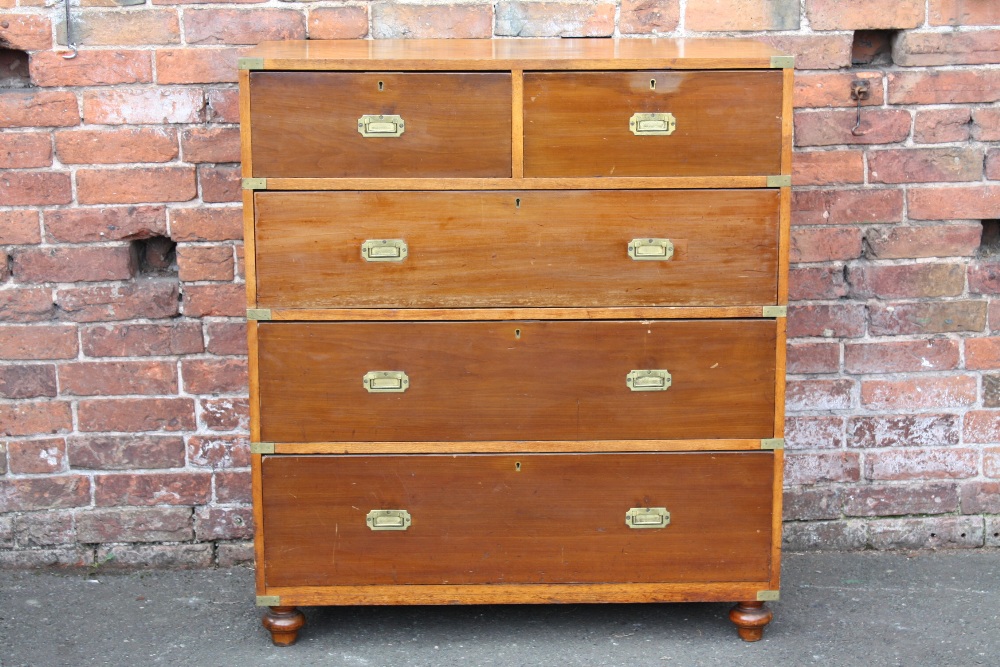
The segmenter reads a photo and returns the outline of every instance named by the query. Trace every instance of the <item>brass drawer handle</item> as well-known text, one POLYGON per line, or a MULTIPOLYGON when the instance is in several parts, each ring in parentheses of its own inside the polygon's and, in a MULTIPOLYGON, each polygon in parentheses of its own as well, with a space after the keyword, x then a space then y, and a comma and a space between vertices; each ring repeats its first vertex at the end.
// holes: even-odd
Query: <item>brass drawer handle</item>
POLYGON ((628 527, 634 529, 653 529, 662 528, 670 524, 670 514, 665 507, 652 507, 650 508, 631 508, 627 511, 625 521, 628 527))
POLYGON ((674 252, 674 245, 669 239, 661 238, 650 238, 646 239, 633 239, 628 245, 628 253, 631 258, 636 261, 666 261, 672 259, 674 252))
POLYGON ((384 509, 382 510, 372 510, 367 514, 366 521, 369 528, 373 531, 405 531, 411 526, 411 516, 409 512, 405 510, 391 509, 384 509))
POLYGON ((631 132, 638 136, 661 135, 670 135, 676 130, 676 118, 670 113, 636 113, 630 118, 629 125, 631 132))
POLYGON ((664 369, 653 369, 649 370, 633 370, 628 373, 626 383, 630 390, 635 392, 644 391, 665 391, 670 388, 672 381, 671 373, 664 369))
POLYGON ((364 375, 363 382, 365 389, 370 393, 401 393, 406 391, 409 385, 409 380, 407 374, 401 371, 370 371, 364 375))
POLYGON ((398 115, 381 115, 367 114, 361 116, 358 120, 358 131, 365 138, 386 137, 399 137, 405 130, 403 119, 398 115))
POLYGON ((403 239, 384 239, 378 240, 370 239, 364 241, 361 247, 361 255, 364 260, 370 262, 400 262, 404 260, 408 254, 408 245, 403 239))

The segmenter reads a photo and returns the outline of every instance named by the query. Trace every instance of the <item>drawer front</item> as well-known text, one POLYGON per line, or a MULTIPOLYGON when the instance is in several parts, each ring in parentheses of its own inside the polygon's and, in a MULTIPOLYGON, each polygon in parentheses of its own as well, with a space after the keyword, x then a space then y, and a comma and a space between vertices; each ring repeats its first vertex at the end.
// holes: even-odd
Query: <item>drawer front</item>
POLYGON ((771 452, 658 454, 398 456, 268 456, 262 464, 264 560, 266 586, 397 584, 545 583, 766 581, 770 576, 771 510, 774 461, 771 452), (659 528, 636 529, 625 525, 629 508, 664 507, 670 522, 659 528), (410 520, 406 530, 371 530, 366 519, 370 510, 407 510, 410 520))
MULTIPOLYGON (((772 438, 774 418, 776 325, 774 320, 674 320, 664 321, 357 322, 329 323, 262 322, 259 327, 260 409, 262 440, 270 442, 536 440, 755 438, 772 438), (666 370, 670 375, 669 389, 635 391, 627 384, 631 371, 666 370), (367 373, 405 372, 405 392, 368 392, 363 382, 367 373)), ((639 386, 658 383, 658 379, 633 375, 639 386)), ((379 375, 390 386, 396 379, 379 375)))
POLYGON ((250 74, 251 144, 254 177, 505 177, 511 176, 511 75, 504 73, 346 73, 324 72, 259 72, 250 74), (366 127, 371 136, 362 136, 358 125, 363 116, 371 116, 375 125, 366 127), (389 116, 402 119, 402 133, 392 137, 386 124, 396 123, 389 116))
POLYGON ((780 173, 782 71, 660 72, 542 72, 524 73, 524 173, 526 177, 593 176, 717 176, 767 175, 780 173), (673 120, 654 120, 642 114, 670 114, 673 120), (669 134, 659 132, 673 122, 673 131, 669 134))
POLYGON ((329 307, 557 307, 704 305, 721 306, 775 303, 776 291, 779 201, 777 190, 678 191, 364 192, 257 193, 256 198, 257 299, 260 307, 318 308, 329 307), (404 241, 407 251, 397 253, 396 261, 370 261, 361 250, 367 239, 404 241), (629 253, 630 242, 639 239, 639 253, 664 251, 663 256, 629 253), (646 243, 649 237, 669 240, 669 247, 646 243))

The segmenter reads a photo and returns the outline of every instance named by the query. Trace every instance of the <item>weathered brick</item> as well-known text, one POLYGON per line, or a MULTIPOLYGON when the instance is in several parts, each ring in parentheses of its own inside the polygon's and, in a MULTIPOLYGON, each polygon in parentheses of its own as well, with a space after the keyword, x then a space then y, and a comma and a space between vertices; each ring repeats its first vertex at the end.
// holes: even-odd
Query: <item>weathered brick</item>
POLYGON ((984 449, 983 456, 983 472, 987 477, 996 478, 1000 478, 1000 447, 992 447, 984 449))
POLYGON ((840 350, 840 343, 790 343, 787 348, 787 357, 786 364, 788 372, 797 374, 812 373, 834 373, 839 370, 840 350))
MULTIPOLYGON (((142 11, 131 11, 127 13, 100 10, 80 12, 74 19, 73 32, 74 40, 78 45, 95 46, 139 46, 177 44, 181 42, 178 19, 176 10, 167 10, 144 8, 142 11)), ((59 42, 65 45, 65 22, 59 24, 59 42)))
POLYGON ((111 85, 152 82, 152 70, 151 53, 147 51, 109 50, 81 50, 74 59, 64 59, 61 53, 50 51, 35 53, 30 60, 31 77, 34 84, 42 87, 111 85))
POLYGON ((68 91, 26 91, 6 90, 0 97, 0 127, 51 127, 72 126, 80 124, 80 114, 76 94, 68 91))
POLYGON ((115 506, 120 505, 137 506, 206 504, 211 498, 211 474, 206 472, 180 472, 182 473, 101 474, 95 475, 95 502, 97 506, 115 506))
POLYGON ((20 399, 56 396, 57 390, 54 365, 48 364, 14 364, 12 365, 0 365, 0 398, 13 399, 20 399))
POLYGON ((793 95, 794 108, 856 107, 857 103, 851 96, 852 83, 857 79, 870 84, 868 99, 860 101, 862 106, 882 106, 884 99, 884 92, 882 84, 882 73, 873 71, 853 71, 846 73, 809 72, 796 73, 793 95))
POLYGON ((303 13, 292 9, 268 9, 189 9, 184 12, 184 23, 185 39, 188 44, 217 45, 224 44, 255 44, 267 40, 279 40, 306 39, 305 19, 303 13))
POLYGON ((186 286, 184 290, 184 314, 189 317, 202 317, 211 316, 234 317, 245 316, 246 308, 246 302, 245 287, 241 284, 218 284, 214 285, 194 285, 186 286))
POLYGON ((840 518, 842 514, 843 494, 843 489, 833 486, 823 487, 793 487, 785 490, 783 501, 783 516, 786 521, 816 521, 840 518))
POLYGON ((154 469, 183 467, 185 463, 185 446, 182 438, 178 436, 132 435, 128 436, 75 436, 67 439, 69 466, 75 469, 108 470, 154 469))
POLYGON ((1000 180, 1000 149, 992 148, 987 151, 986 158, 985 175, 988 180, 1000 180))
MULTIPOLYGON (((516 0, 502 0, 495 5, 495 35, 501 37, 599 37, 613 35, 615 19, 616 4, 604 2, 597 2, 584 4, 568 2, 536 2, 516 0)), ((378 15, 373 7, 373 22, 378 15)))
POLYGON ((946 333, 967 331, 976 332, 983 331, 986 323, 987 305, 985 301, 942 301, 938 302, 897 303, 878 303, 869 305, 869 329, 872 336, 946 333))
POLYGON ((59 383, 61 393, 65 395, 90 396, 102 396, 144 394, 176 394, 178 387, 177 371, 175 362, 161 361, 114 361, 112 362, 78 362, 62 364, 59 368, 59 383))
POLYGON ((199 403, 200 407, 200 419, 208 431, 232 431, 236 430, 245 431, 249 428, 249 405, 246 399, 226 397, 222 398, 201 399, 199 403))
POLYGON ((240 122, 238 90, 234 87, 229 88, 210 88, 205 91, 205 105, 206 120, 215 123, 235 123, 240 122))
POLYGON ((1000 294, 1000 262, 995 260, 989 261, 978 261, 972 264, 969 268, 969 292, 975 294, 1000 294))
POLYGON ((84 355, 92 357, 166 356, 171 355, 196 354, 204 350, 201 328, 196 322, 181 322, 174 324, 123 324, 90 326, 83 329, 81 336, 84 355))
POLYGON ((343 6, 341 7, 324 7, 310 10, 308 16, 307 27, 309 39, 359 39, 368 36, 369 20, 367 7, 361 6, 343 6))
POLYGON ((74 520, 72 512, 71 511, 32 512, 16 515, 14 521, 14 532, 16 536, 17 542, 20 547, 34 547, 67 544, 73 544, 76 540, 76 533, 74 520))
POLYGON ((856 227, 841 227, 833 228, 807 227, 803 228, 799 227, 791 230, 790 259, 791 263, 822 262, 856 259, 861 256, 862 251, 861 238, 861 230, 856 227))
POLYGON ((860 304, 834 304, 830 305, 793 306, 788 309, 787 335, 791 338, 800 337, 855 338, 863 336, 865 332, 865 306, 860 304))
POLYGON ((868 224, 898 222, 902 220, 904 199, 902 189, 830 189, 828 190, 805 190, 794 192, 792 200, 792 225, 868 224))
POLYGON ((929 66, 975 64, 991 64, 1000 62, 1000 30, 931 32, 911 31, 903 32, 893 43, 893 63, 902 66, 929 66))
POLYGON ((157 51, 156 58, 157 84, 177 84, 235 82, 237 78, 237 61, 243 49, 234 48, 205 48, 201 49, 166 49, 157 51))
POLYGON ((830 185, 863 183, 865 171, 862 151, 836 149, 804 152, 797 152, 793 161, 793 185, 799 186, 814 185, 830 185))
POLYGON ((846 372, 854 374, 879 373, 895 373, 946 370, 957 368, 959 364, 959 344, 957 340, 941 339, 931 340, 846 343, 844 350, 844 363, 846 372))
POLYGON ((912 188, 907 192, 908 214, 911 219, 918 220, 987 219, 995 218, 1000 210, 1000 185, 985 185, 981 186, 935 187, 912 188))
POLYGON ((193 163, 209 163, 240 162, 240 137, 239 128, 220 127, 196 127, 184 131, 181 138, 184 162, 193 163))
POLYGON ((124 398, 122 399, 102 399, 80 401, 78 407, 79 432, 124 432, 193 430, 195 426, 194 403, 190 398, 124 398))
MULTIPOLYGON (((400 4, 392 2, 376 2, 371 5, 372 36, 377 39, 390 38, 440 38, 444 37, 471 38, 483 38, 491 36, 493 30, 492 19, 492 9, 489 5, 457 4, 436 5, 432 4, 400 4)), ((498 35, 501 23, 501 4, 497 7, 498 35)), ((503 11, 511 11, 505 7, 503 11)))
POLYGON ((965 285, 966 265, 954 263, 922 263, 918 264, 885 265, 862 264, 849 267, 847 278, 853 296, 864 298, 888 298, 935 297, 958 296, 963 292, 965 285))
POLYGON ((975 255, 979 247, 982 233, 982 225, 978 223, 956 223, 952 224, 916 226, 894 226, 886 228, 872 228, 865 232, 865 255, 872 259, 892 259, 934 257, 958 257, 975 255))
POLYGON ((850 144, 887 144, 903 142, 909 137, 912 123, 911 112, 903 109, 880 109, 870 108, 862 113, 858 135, 852 132, 857 120, 855 111, 846 110, 814 111, 797 111, 794 116, 794 137, 796 146, 820 146, 850 144))
POLYGON ((927 449, 897 449, 873 450, 865 455, 865 478, 873 480, 955 479, 972 477, 978 474, 978 452, 975 450, 950 447, 927 449))
POLYGON ((232 281, 234 276, 234 255, 232 246, 224 245, 180 245, 177 249, 177 262, 179 270, 179 278, 183 281, 232 281))
POLYGON ((915 116, 913 138, 915 143, 930 143, 963 142, 969 140, 972 123, 970 108, 960 108, 934 109, 918 110, 915 116))
POLYGON ((780 51, 794 55, 796 67, 804 70, 835 69, 850 67, 852 63, 852 35, 848 33, 835 35, 813 34, 804 35, 776 34, 759 35, 755 39, 769 44, 780 51))
POLYGON ((240 471, 232 470, 214 471, 215 485, 215 493, 217 501, 223 503, 250 503, 252 498, 251 472, 247 470, 240 471))
POLYGON ((205 330, 207 341, 207 351, 216 355, 247 355, 247 327, 245 322, 207 322, 205 330))
POLYGON ((958 70, 931 70, 888 72, 888 100, 890 104, 951 104, 989 102, 1000 100, 1000 70, 990 69, 958 70))
POLYGON ((904 549, 911 550, 947 548, 978 548, 984 545, 984 528, 982 519, 977 517, 946 517, 895 519, 869 522, 870 542, 872 547, 879 550, 904 549))
POLYGON ((984 338, 965 338, 966 368, 978 370, 995 370, 1000 368, 1000 337, 988 337, 984 338))
POLYGON ((707 0, 686 5, 685 25, 688 30, 701 31, 753 31, 776 30, 798 30, 800 25, 799 4, 797 0, 707 0))
POLYGON ((865 523, 854 521, 811 521, 807 522, 788 522, 783 527, 782 542, 786 550, 795 551, 854 551, 864 549, 867 542, 867 529, 865 523))
POLYGON ((7 132, 0 135, 0 169, 18 169, 44 167, 52 166, 52 146, 51 135, 47 132, 21 132, 17 133, 7 132))
POLYGON ((988 547, 996 547, 1000 546, 1000 517, 995 517, 987 516, 985 519, 985 545, 988 547))
POLYGON ((964 423, 963 436, 966 443, 973 443, 995 444, 1000 441, 1000 410, 974 410, 966 413, 964 423))
POLYGON ((972 376, 957 375, 948 377, 918 377, 900 380, 863 380, 861 387, 861 402, 863 406, 873 410, 895 410, 921 408, 937 408, 971 406, 977 401, 977 385, 976 378, 972 376))
MULTIPOLYGON (((219 0, 152 0, 152 4, 155 6, 162 5, 178 5, 201 4, 216 4, 219 0)), ((268 0, 227 0, 225 4, 241 4, 262 3, 268 0)))
POLYGON ((12 440, 7 443, 7 454, 9 472, 21 474, 36 474, 62 472, 67 469, 66 444, 64 438, 48 438, 28 440, 12 440))
POLYGON ((176 570, 181 569, 204 569, 213 566, 213 549, 211 544, 166 544, 126 545, 117 544, 97 548, 96 561, 104 563, 103 568, 127 570, 138 569, 176 570))
POLYGON ((1000 300, 995 300, 989 303, 988 312, 989 330, 993 332, 1000 332, 1000 300))
POLYGON ((1000 514, 1000 482, 984 482, 974 481, 962 484, 960 491, 961 497, 961 513, 966 514, 1000 514))
POLYGON ((788 451, 786 455, 786 466, 784 482, 787 485, 812 484, 827 482, 851 482, 860 480, 860 460, 858 454, 851 452, 812 452, 788 451))
POLYGON ((198 170, 198 180, 202 194, 202 200, 207 203, 238 202, 242 200, 241 175, 239 166, 215 166, 199 165, 198 170))
POLYGON ((233 567, 247 565, 252 565, 254 561, 254 546, 252 541, 245 542, 217 543, 216 548, 217 565, 220 567, 233 567))
POLYGON ((26 14, 2 13, 0 17, 0 43, 4 48, 22 51, 42 51, 52 48, 51 19, 38 15, 26 14))
POLYGON ((63 164, 108 164, 138 162, 166 162, 174 160, 178 155, 178 142, 176 130, 168 128, 128 128, 107 130, 68 130, 55 133, 56 153, 63 164))
POLYGON ((247 362, 242 359, 227 358, 223 359, 192 359, 182 361, 182 372, 184 391, 190 394, 207 394, 230 393, 245 391, 247 386, 247 362))
POLYGON ((146 279, 120 285, 108 286, 74 287, 57 290, 56 302, 63 316, 72 321, 85 322, 147 318, 155 319, 175 316, 178 312, 178 287, 175 281, 167 280, 146 279))
POLYGON ((957 26, 982 25, 987 26, 1000 25, 1000 5, 984 0, 928 0, 928 21, 930 25, 948 25, 957 26))
POLYGON ((14 403, 0 404, 0 436, 30 436, 46 434, 64 433, 72 429, 72 415, 69 402, 53 401, 31 402, 22 400, 14 403))
POLYGON ((170 237, 176 241, 215 241, 240 240, 243 236, 242 210, 238 207, 209 207, 200 206, 192 208, 170 208, 170 237))
POLYGON ((983 402, 983 407, 990 408, 995 408, 1000 407, 1000 374, 985 374, 982 376, 983 394, 982 398, 983 402))
POLYGON ((973 122, 972 137, 980 141, 1000 141, 1000 107, 984 107, 972 109, 972 122, 973 122))
POLYGON ((973 148, 924 148, 918 149, 885 150, 869 152, 868 159, 870 178, 871 182, 892 183, 945 182, 974 181, 981 180, 983 175, 983 153, 981 149, 973 148))
POLYGON ((822 380, 797 380, 789 381, 786 386, 786 405, 789 412, 795 412, 829 410, 845 410, 852 407, 852 393, 856 383, 850 379, 824 379, 822 380))
POLYGON ((76 358, 78 349, 76 327, 71 325, 55 325, 25 326, 12 325, 0 327, 0 359, 9 360, 42 360, 76 358))
POLYGON ((47 238, 51 241, 67 243, 80 243, 140 239, 167 234, 166 209, 162 206, 113 206, 111 207, 67 209, 57 209, 46 211, 44 221, 47 238))
POLYGON ((46 288, 15 288, 11 289, 0 290, 0 322, 33 322, 51 319, 54 308, 50 290, 46 288))
POLYGON ((50 510, 85 506, 90 504, 90 481, 88 477, 80 475, 63 475, 55 476, 0 479, 0 513, 17 511, 50 510))
POLYGON ((197 508, 195 515, 195 531, 196 539, 205 541, 214 540, 252 539, 254 526, 252 509, 245 507, 228 507, 224 508, 208 507, 197 508))
POLYGON ((77 247, 29 248, 13 253, 13 274, 21 283, 58 282, 83 282, 131 279, 136 269, 135 259, 128 246, 116 247, 77 247))
POLYGON ((35 244, 40 243, 41 239, 38 210, 25 210, 14 210, 0 211, 0 245, 12 245, 35 244))
POLYGON ((849 516, 886 516, 914 514, 934 515, 955 512, 958 508, 959 498, 957 486, 953 484, 927 484, 915 487, 907 486, 873 485, 848 489, 845 494, 844 513, 849 516))
POLYGON ((785 433, 786 449, 841 449, 844 444, 844 421, 843 417, 829 416, 812 417, 806 416, 793 416, 785 419, 785 433))
POLYGON ((72 200, 72 187, 69 173, 54 171, 27 172, 11 171, 6 171, 0 175, 0 206, 27 206, 69 204, 72 200))
POLYGON ((906 29, 915 28, 923 23, 925 15, 924 0, 806 0, 805 9, 813 30, 906 29))
POLYGON ((789 279, 789 300, 794 301, 821 299, 837 299, 847 295, 847 287, 843 268, 838 266, 823 266, 806 268, 794 267, 790 270, 789 279))
POLYGON ((619 29, 622 34, 650 34, 654 35, 671 32, 677 28, 680 16, 680 0, 622 0, 619 19, 619 29))
POLYGON ((192 513, 189 508, 176 507, 90 509, 79 512, 76 517, 77 533, 80 541, 84 543, 181 541, 193 539, 194 535, 192 513))
POLYGON ((248 438, 242 435, 234 436, 215 435, 217 436, 189 436, 187 444, 188 460, 191 466, 215 469, 244 468, 250 466, 250 456, 248 438))
POLYGON ((203 91, 190 88, 147 88, 133 89, 118 89, 87 91, 83 92, 83 115, 86 123, 111 125, 122 124, 144 124, 195 123, 204 121, 206 103, 203 91))
POLYGON ((124 171, 120 169, 79 169, 76 174, 78 199, 81 204, 106 204, 187 201, 197 197, 197 187, 195 181, 195 167, 171 166, 169 167, 157 167, 135 168, 124 171))
POLYGON ((34 570, 40 568, 66 567, 81 568, 92 565, 94 561, 94 550, 89 547, 66 547, 50 549, 24 549, 0 551, 0 568, 9 569, 29 569, 34 570))

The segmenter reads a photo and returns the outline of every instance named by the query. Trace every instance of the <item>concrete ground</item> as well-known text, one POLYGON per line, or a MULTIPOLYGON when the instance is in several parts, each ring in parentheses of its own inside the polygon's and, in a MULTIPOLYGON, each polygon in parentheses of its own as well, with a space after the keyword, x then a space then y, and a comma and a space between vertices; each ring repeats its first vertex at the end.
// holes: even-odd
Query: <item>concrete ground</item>
POLYGON ((274 648, 259 621, 260 611, 253 606, 252 571, 245 569, 199 571, 148 571, 123 574, 75 571, 0 571, 0 667, 189 665, 250 667, 258 665, 394 666, 398 665, 597 666, 807 665, 918 666, 1000 666, 1000 550, 907 555, 876 553, 786 555, 781 602, 771 604, 776 616, 760 643, 742 643, 727 618, 729 604, 579 605, 363 608, 305 608, 307 623, 295 647, 274 648))

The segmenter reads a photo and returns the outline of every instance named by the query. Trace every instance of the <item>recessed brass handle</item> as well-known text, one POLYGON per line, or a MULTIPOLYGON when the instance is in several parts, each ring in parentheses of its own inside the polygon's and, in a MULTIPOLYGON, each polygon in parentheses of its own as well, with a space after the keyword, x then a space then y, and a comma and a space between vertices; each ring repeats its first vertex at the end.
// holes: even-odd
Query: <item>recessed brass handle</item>
POLYGON ((626 381, 627 385, 631 391, 639 392, 642 391, 665 391, 670 388, 672 381, 671 373, 664 369, 651 369, 649 370, 633 370, 628 373, 626 381))
POLYGON ((676 118, 670 113, 636 113, 630 118, 629 126, 632 133, 639 136, 658 135, 670 135, 676 130, 676 118))
POLYGON ((407 374, 401 371, 370 371, 363 376, 363 384, 366 390, 370 393, 401 393, 406 391, 409 385, 409 380, 407 374))
POLYGON ((392 509, 383 509, 379 510, 372 510, 367 514, 366 521, 369 528, 373 531, 404 531, 408 529, 412 522, 410 513, 406 510, 392 509))
POLYGON ((633 260, 640 261, 666 261, 672 259, 674 252, 674 245, 669 239, 661 238, 653 238, 641 239, 633 239, 628 245, 628 254, 633 260))
POLYGON ((358 131, 365 138, 388 137, 399 137, 405 130, 403 119, 398 115, 381 115, 367 114, 361 116, 358 120, 358 131))
POLYGON ((627 527, 635 529, 653 529, 662 528, 670 524, 670 514, 665 507, 651 507, 649 508, 631 508, 627 511, 625 520, 627 527))
POLYGON ((370 262, 401 262, 408 256, 408 245, 403 239, 382 239, 378 240, 370 239, 364 241, 361 247, 361 255, 364 260, 370 262))

